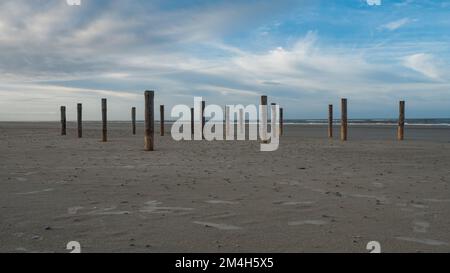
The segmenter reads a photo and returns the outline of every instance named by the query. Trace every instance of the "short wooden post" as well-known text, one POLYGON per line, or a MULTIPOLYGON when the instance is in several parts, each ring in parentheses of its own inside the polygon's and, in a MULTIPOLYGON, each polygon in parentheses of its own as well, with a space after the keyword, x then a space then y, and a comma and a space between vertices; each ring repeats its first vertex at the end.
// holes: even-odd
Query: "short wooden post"
POLYGON ((202 101, 201 115, 202 121, 201 119, 202 125, 202 138, 205 139, 204 132, 205 122, 206 124, 205 112, 206 102, 204 101, 202 101))
POLYGON ((132 107, 131 111, 132 121, 132 131, 133 135, 136 135, 136 107, 132 107))
POLYGON ((343 98, 341 102, 341 140, 343 141, 347 141, 348 124, 347 115, 347 99, 343 98))
POLYGON ((262 136, 261 134, 262 142, 264 143, 268 143, 267 134, 267 110, 268 100, 267 96, 261 96, 261 106, 263 106, 261 113, 262 119, 260 122, 259 126, 263 127, 262 128, 262 136))
POLYGON ((330 104, 328 108, 328 136, 329 138, 333 138, 333 105, 330 104))
POLYGON ((397 134, 398 140, 403 141, 404 139, 404 135, 405 117, 405 101, 400 101, 399 104, 399 117, 398 128, 398 132, 397 134))
POLYGON ((194 122, 194 108, 191 108, 191 135, 194 135, 194 127, 195 129, 194 122))
POLYGON ((283 108, 280 108, 280 136, 283 136, 284 130, 284 112, 283 108))
POLYGON ((82 138, 82 105, 83 104, 79 103, 77 105, 77 117, 78 133, 78 138, 82 138))
POLYGON ((145 135, 144 139, 145 143, 145 150, 148 151, 153 151, 154 149, 154 91, 145 91, 145 135))
POLYGON ((104 98, 102 100, 102 140, 103 142, 107 142, 107 100, 108 99, 104 98))
POLYGON ((66 108, 65 106, 61 106, 61 135, 64 136, 67 134, 66 131, 67 126, 66 125, 66 108))
POLYGON ((163 136, 165 135, 165 130, 164 113, 164 105, 160 105, 160 135, 163 136))

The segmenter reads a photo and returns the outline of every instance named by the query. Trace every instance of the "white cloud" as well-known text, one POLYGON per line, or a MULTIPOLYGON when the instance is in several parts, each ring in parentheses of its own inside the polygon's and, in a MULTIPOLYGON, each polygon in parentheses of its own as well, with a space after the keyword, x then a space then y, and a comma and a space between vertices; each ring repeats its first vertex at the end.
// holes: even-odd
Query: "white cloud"
POLYGON ((408 18, 403 18, 401 19, 387 23, 381 26, 381 29, 386 29, 392 31, 396 30, 413 21, 408 18))
POLYGON ((404 62, 404 64, 406 67, 418 72, 430 78, 434 79, 438 79, 441 77, 441 73, 438 68, 436 64, 436 60, 433 55, 429 54, 421 53, 417 54, 416 54, 405 57, 404 62))
POLYGON ((382 0, 366 0, 367 4, 371 6, 375 6, 373 5, 380 6, 382 4, 382 0))

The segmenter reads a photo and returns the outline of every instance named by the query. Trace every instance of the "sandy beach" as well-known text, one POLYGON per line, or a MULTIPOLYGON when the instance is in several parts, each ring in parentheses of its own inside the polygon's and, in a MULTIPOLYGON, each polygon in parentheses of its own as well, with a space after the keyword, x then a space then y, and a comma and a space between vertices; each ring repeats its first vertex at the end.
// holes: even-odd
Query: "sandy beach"
POLYGON ((450 167, 450 127, 407 127, 405 142, 396 141, 396 128, 392 126, 350 126, 348 143, 339 142, 337 126, 334 140, 328 140, 325 126, 287 125, 278 151, 265 153, 259 151, 259 142, 189 141, 176 142, 169 136, 155 138, 156 152, 143 152, 143 124, 138 124, 137 136, 132 136, 130 123, 109 123, 109 142, 101 143, 101 123, 85 123, 83 140, 76 137, 75 123, 68 123, 68 137, 59 136, 59 123, 0 123, 0 252, 68 252, 65 245, 70 241, 79 241, 83 252, 365 252, 368 241, 379 241, 383 252, 450 252, 450 167))

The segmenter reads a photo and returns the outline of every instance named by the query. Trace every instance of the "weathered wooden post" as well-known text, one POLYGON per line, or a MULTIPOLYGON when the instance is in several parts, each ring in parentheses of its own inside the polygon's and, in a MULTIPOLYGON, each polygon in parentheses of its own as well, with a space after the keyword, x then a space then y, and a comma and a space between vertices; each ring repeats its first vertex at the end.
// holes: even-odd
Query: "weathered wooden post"
POLYGON ((239 131, 238 135, 240 135, 245 141, 245 122, 244 109, 240 108, 239 111, 239 131))
POLYGON ((278 128, 276 125, 277 123, 276 119, 278 118, 278 113, 276 113, 277 105, 277 104, 273 102, 270 104, 271 114, 272 115, 270 121, 271 121, 270 126, 270 130, 272 133, 272 138, 279 137, 280 135, 280 124, 278 124, 278 128))
POLYGON ((145 151, 153 151, 154 149, 154 91, 145 91, 145 135, 144 139, 145 143, 145 151))
POLYGON ((160 135, 163 136, 165 135, 165 130, 164 113, 164 105, 160 105, 160 135))
POLYGON ((284 130, 284 112, 283 108, 280 108, 280 130, 279 128, 280 132, 280 136, 283 136, 284 130))
POLYGON ((66 131, 67 126, 66 125, 66 108, 65 106, 61 106, 61 135, 64 136, 67 134, 66 131))
POLYGON ((194 133, 194 127, 195 129, 194 122, 194 108, 191 108, 191 134, 193 137, 194 133))
POLYGON ((347 115, 347 99, 343 98, 341 102, 341 140, 343 141, 347 141, 348 124, 347 115))
POLYGON ((204 132, 205 122, 206 124, 205 112, 206 102, 204 101, 202 101, 201 113, 202 133, 202 138, 205 139, 204 132))
POLYGON ((267 110, 268 100, 267 96, 263 95, 265 96, 261 96, 261 107, 262 105, 261 114, 262 120, 260 120, 260 124, 259 125, 261 129, 260 128, 262 142, 264 143, 268 143, 267 132, 267 110))
POLYGON ((329 138, 333 138, 333 106, 331 103, 328 108, 328 136, 329 138))
POLYGON ((133 135, 136 135, 136 107, 132 107, 131 111, 132 121, 132 131, 133 135))
POLYGON ((276 108, 277 104, 275 103, 271 103, 271 129, 272 139, 278 137, 279 137, 279 126, 277 126, 276 121, 278 114, 276 111, 277 107, 276 108))
POLYGON ((82 138, 82 105, 83 104, 79 103, 77 105, 77 117, 78 133, 78 138, 82 138))
POLYGON ((397 134, 398 140, 403 141, 404 139, 404 135, 405 117, 405 101, 400 101, 399 104, 399 115, 398 128, 398 132, 397 134))
POLYGON ((103 142, 107 142, 107 100, 108 99, 104 98, 102 100, 102 140, 103 142))

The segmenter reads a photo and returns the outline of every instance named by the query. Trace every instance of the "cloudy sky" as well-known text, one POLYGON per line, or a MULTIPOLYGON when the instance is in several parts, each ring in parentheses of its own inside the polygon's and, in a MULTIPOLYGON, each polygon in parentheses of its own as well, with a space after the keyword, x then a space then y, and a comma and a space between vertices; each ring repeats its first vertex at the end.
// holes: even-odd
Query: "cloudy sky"
POLYGON ((83 102, 86 120, 100 120, 100 99, 108 98, 110 119, 129 120, 131 106, 135 106, 142 117, 143 90, 156 90, 156 104, 164 104, 169 108, 176 104, 193 104, 193 95, 206 97, 207 102, 221 105, 257 103, 261 94, 267 94, 272 102, 277 102, 284 106, 287 118, 325 118, 329 102, 338 105, 340 97, 349 98, 349 115, 353 118, 388 118, 397 116, 397 101, 405 98, 409 117, 450 117, 450 1, 380 0, 213 1, 83 0, 81 6, 69 6, 65 0, 0 0, 0 120, 59 120, 59 105, 67 105, 69 119, 75 120, 76 102, 83 102))

